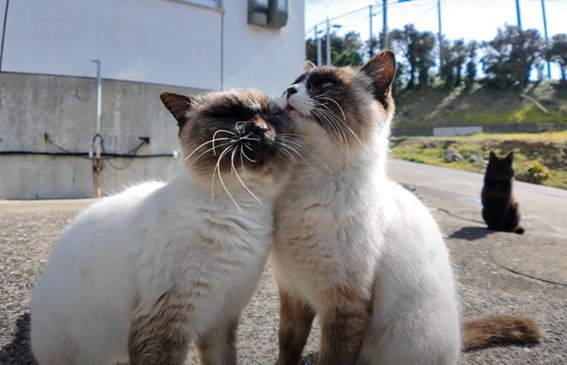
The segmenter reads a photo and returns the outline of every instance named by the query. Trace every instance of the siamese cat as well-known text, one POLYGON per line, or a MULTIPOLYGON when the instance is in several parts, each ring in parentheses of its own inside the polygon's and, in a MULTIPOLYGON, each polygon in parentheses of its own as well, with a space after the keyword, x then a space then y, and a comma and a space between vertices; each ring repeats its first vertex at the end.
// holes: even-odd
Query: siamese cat
POLYGON ((448 252, 436 223, 424 205, 410 192, 388 179, 386 171, 389 132, 394 110, 391 88, 396 66, 393 52, 384 52, 373 57, 360 69, 348 67, 327 67, 312 68, 298 78, 285 92, 282 104, 293 119, 309 153, 304 153, 305 163, 297 169, 276 201, 275 212, 275 238, 270 260, 274 269, 280 292, 280 316, 278 365, 298 365, 315 315, 319 317, 321 328, 320 350, 317 365, 371 364, 375 365, 456 364, 461 349, 508 341, 532 343, 539 341, 541 334, 534 322, 514 317, 495 317, 464 324, 462 339, 453 277, 448 252))
POLYGON ((489 229, 497 231, 513 232, 519 234, 523 234, 526 230, 519 224, 520 216, 519 205, 515 200, 512 190, 515 170, 514 172, 513 165, 514 155, 512 151, 505 157, 498 157, 492 150, 489 155, 489 160, 485 174, 481 198, 483 206, 482 215, 489 229))
POLYGON ((235 338, 240 313, 253 294, 268 256, 273 230, 273 201, 285 181, 290 154, 289 143, 293 124, 274 101, 254 90, 237 90, 229 92, 214 92, 194 97, 165 93, 160 98, 178 122, 180 143, 186 162, 176 178, 169 183, 145 183, 103 199, 86 210, 66 230, 53 250, 47 266, 35 285, 31 301, 31 341, 33 352, 40 365, 184 364, 190 342, 195 341, 201 364, 236 364, 235 338))

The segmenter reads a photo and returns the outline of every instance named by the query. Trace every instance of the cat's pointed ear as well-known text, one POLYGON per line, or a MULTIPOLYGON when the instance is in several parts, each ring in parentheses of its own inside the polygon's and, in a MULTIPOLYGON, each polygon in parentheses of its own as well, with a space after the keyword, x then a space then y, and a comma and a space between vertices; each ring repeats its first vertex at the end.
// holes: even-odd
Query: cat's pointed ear
POLYGON ((161 101, 174 117, 177 121, 180 128, 187 122, 189 118, 188 115, 194 106, 193 102, 191 98, 187 96, 168 92, 163 92, 160 96, 161 101))
POLYGON ((317 67, 316 66, 313 62, 312 62, 308 60, 308 61, 305 62, 304 67, 304 72, 308 72, 317 67))
POLYGON ((513 162, 514 158, 514 153, 513 151, 509 153, 505 158, 506 161, 509 162, 513 162))
POLYGON ((490 151, 489 155, 489 159, 492 160, 496 159, 496 154, 492 151, 490 151))
POLYGON ((362 67, 361 71, 371 78, 373 87, 373 93, 376 100, 381 100, 390 92, 391 86, 395 76, 396 64, 394 53, 390 51, 384 51, 374 56, 362 67))

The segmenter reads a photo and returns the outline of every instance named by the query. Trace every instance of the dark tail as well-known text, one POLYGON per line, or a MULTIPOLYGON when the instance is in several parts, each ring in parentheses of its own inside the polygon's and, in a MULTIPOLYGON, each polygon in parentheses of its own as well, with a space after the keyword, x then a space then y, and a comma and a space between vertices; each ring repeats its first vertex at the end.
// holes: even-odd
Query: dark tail
POLYGON ((513 232, 519 234, 524 234, 525 230, 521 225, 520 225, 516 226, 516 227, 513 232))
POLYGON ((465 322, 461 330, 461 344, 463 350, 467 350, 487 347, 492 345, 513 344, 539 344, 543 338, 543 334, 537 324, 530 319, 512 316, 494 316, 465 322))

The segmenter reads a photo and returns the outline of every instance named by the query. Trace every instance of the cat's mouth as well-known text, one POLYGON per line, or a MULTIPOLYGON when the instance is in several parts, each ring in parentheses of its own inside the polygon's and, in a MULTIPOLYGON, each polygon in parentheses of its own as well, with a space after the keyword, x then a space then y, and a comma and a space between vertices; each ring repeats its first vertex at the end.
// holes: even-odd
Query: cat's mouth
POLYGON ((285 109, 285 112, 293 119, 301 117, 304 117, 304 115, 299 111, 289 104, 288 104, 285 109))

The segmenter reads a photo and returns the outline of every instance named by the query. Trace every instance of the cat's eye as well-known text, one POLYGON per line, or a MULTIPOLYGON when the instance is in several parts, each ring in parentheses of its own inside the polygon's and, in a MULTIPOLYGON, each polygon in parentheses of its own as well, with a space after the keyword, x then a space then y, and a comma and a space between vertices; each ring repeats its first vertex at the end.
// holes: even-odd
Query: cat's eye
POLYGON ((333 86, 334 84, 332 82, 328 81, 323 83, 320 86, 321 89, 325 89, 333 86))

